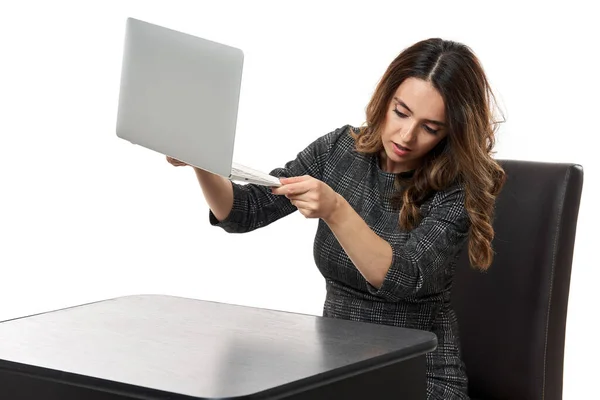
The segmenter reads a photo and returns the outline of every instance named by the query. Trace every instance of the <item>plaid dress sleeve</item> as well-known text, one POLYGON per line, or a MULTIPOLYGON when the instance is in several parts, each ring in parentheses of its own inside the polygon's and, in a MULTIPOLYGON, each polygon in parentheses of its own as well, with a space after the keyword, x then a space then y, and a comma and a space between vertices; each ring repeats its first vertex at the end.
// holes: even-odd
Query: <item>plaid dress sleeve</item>
POLYGON ((377 289, 369 284, 368 287, 371 294, 389 301, 397 301, 406 297, 411 297, 418 293, 426 283, 431 283, 431 279, 438 274, 461 248, 461 246, 468 234, 469 220, 464 202, 465 196, 463 186, 456 185, 447 190, 437 192, 430 203, 429 214, 424 217, 419 225, 407 234, 406 240, 401 243, 392 244, 393 253, 391 265, 381 287, 377 289))
MULTIPOLYGON (((233 208, 225 220, 219 221, 210 210, 209 219, 211 225, 220 227, 230 233, 245 233, 268 225, 283 217, 288 215, 297 210, 285 196, 273 195, 269 187, 252 184, 242 184, 233 183, 233 208)), ((277 177, 288 177, 308 175, 320 180, 322 179, 323 171, 329 152, 345 129, 339 128, 317 139, 297 155, 295 159, 286 163, 284 167, 275 169, 269 174, 277 177)))

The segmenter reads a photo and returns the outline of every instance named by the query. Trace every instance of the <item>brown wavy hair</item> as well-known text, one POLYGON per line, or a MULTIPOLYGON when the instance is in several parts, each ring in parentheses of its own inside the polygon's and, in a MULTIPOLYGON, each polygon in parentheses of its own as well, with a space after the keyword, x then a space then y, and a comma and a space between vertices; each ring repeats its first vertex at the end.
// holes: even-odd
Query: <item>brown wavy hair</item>
POLYGON ((443 190, 456 183, 461 183, 465 189, 465 205, 470 221, 468 250, 471 265, 481 270, 487 270, 493 259, 492 240, 495 234, 492 225, 495 201, 505 181, 505 172, 492 155, 497 124, 494 120, 493 107, 496 103, 487 78, 479 61, 471 49, 464 44, 435 38, 418 42, 402 51, 389 66, 380 81, 366 109, 366 122, 355 135, 357 152, 369 154, 379 154, 383 149, 381 134, 393 95, 404 80, 410 77, 426 80, 440 93, 444 101, 448 135, 425 156, 410 178, 397 174, 398 191, 392 200, 400 209, 399 225, 408 230, 415 228, 421 222, 420 205, 436 191, 443 190))

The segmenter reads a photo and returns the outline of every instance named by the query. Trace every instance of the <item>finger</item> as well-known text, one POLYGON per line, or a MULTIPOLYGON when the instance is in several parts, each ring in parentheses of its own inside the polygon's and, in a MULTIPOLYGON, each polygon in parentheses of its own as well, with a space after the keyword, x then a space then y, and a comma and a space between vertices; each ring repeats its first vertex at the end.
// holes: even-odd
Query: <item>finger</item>
POLYGON ((308 175, 302 175, 304 176, 300 176, 285 178, 280 178, 281 183, 284 185, 296 183, 301 182, 312 179, 315 179, 308 175))
POLYGON ((317 201, 318 197, 315 196, 313 192, 308 191, 308 192, 296 194, 286 194, 285 196, 290 200, 307 202, 311 202, 313 203, 317 201))
POLYGON ((312 202, 308 202, 296 200, 295 199, 292 203, 304 217, 309 218, 314 218, 315 214, 315 208, 313 203, 312 202))
POLYGON ((307 180, 289 184, 283 185, 284 190, 287 195, 298 195, 306 193, 310 191, 314 186, 314 180, 310 179, 312 180, 307 180))
POLYGON ((314 208, 312 202, 307 201, 299 199, 294 199, 289 201, 293 204, 291 205, 293 205, 299 209, 307 210, 308 211, 312 211, 314 208))
POLYGON ((286 194, 286 190, 283 185, 278 187, 272 187, 271 189, 271 193, 277 195, 284 195, 286 194))
POLYGON ((170 163, 175 166, 187 166, 188 164, 184 162, 174 159, 173 159, 170 163))
POLYGON ((298 183, 283 185, 277 188, 272 188, 272 193, 278 195, 293 196, 300 195, 306 193, 310 190, 310 186, 305 183, 307 182, 300 182, 298 183))

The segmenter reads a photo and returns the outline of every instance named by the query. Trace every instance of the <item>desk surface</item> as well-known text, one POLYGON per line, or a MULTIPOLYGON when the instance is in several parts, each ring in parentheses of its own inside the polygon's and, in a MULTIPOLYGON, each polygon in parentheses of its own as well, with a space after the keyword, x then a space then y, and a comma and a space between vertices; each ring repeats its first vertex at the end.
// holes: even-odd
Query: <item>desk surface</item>
POLYGON ((7 321, 0 323, 0 367, 86 386, 147 395, 154 391, 175 393, 184 398, 208 399, 242 397, 259 393, 272 395, 289 391, 303 384, 355 374, 370 368, 423 354, 434 349, 438 340, 432 333, 380 325, 370 324, 161 295, 137 295, 112 299, 7 321))

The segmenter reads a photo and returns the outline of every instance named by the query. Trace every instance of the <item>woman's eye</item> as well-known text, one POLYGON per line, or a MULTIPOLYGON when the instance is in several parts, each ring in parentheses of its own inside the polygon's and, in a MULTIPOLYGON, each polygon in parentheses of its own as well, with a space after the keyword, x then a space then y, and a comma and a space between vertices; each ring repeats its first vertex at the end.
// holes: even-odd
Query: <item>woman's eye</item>
POLYGON ((434 134, 434 135, 438 133, 438 130, 432 128, 426 125, 424 125, 424 129, 429 133, 434 134))
POLYGON ((394 109, 394 112, 401 118, 406 118, 409 117, 405 114, 401 112, 396 109, 394 109))

